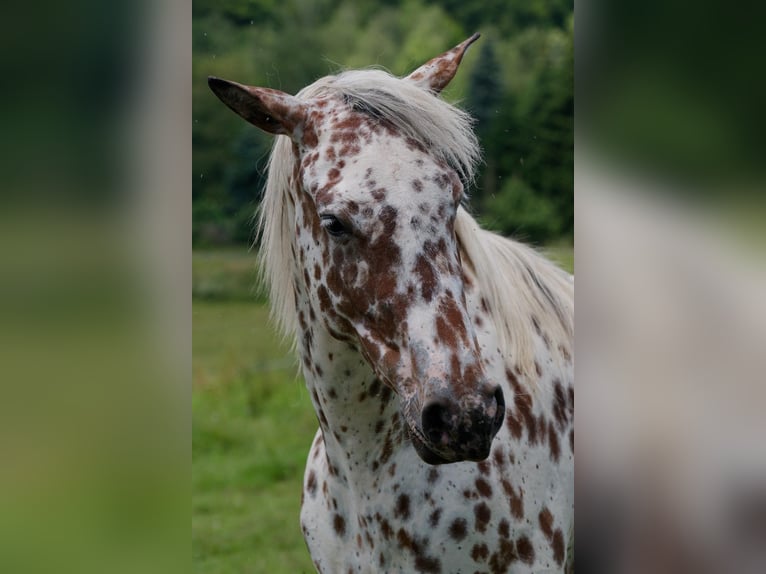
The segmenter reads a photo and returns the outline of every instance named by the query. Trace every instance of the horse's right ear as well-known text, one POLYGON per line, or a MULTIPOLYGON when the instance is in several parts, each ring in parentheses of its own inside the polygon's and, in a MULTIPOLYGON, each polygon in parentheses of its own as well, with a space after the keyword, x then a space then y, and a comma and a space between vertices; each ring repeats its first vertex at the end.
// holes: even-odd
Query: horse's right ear
POLYGON ((297 142, 301 139, 306 116, 305 104, 295 97, 283 92, 266 88, 253 87, 210 76, 207 84, 223 103, 250 123, 263 130, 272 134, 287 135, 297 142))

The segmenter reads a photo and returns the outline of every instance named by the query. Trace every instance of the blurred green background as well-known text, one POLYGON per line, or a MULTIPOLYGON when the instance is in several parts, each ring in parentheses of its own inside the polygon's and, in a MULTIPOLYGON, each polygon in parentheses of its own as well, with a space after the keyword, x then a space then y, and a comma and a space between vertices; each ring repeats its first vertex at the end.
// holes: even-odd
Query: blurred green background
POLYGON ((273 140, 226 109, 207 87, 208 74, 294 93, 317 78, 342 69, 380 65, 400 76, 479 31, 483 37, 473 46, 444 96, 472 112, 485 157, 471 190, 471 208, 485 226, 542 246, 566 268, 573 271, 573 2, 558 0, 467 2, 309 0, 195 0, 193 6, 193 233, 192 237, 193 389, 192 547, 194 571, 210 573, 245 572, 294 573, 314 571, 300 531, 299 514, 302 475, 306 454, 318 424, 288 345, 281 343, 268 319, 268 303, 257 288, 256 249, 252 222, 266 174, 266 163, 273 140))
POLYGON ((401 76, 478 31, 483 36, 469 51, 453 83, 445 91, 445 97, 472 112, 485 157, 471 194, 471 206, 487 227, 540 244, 573 240, 573 1, 565 0, 488 1, 484 2, 407 0, 378 2, 350 0, 195 0, 193 6, 193 246, 198 247, 252 242, 252 218, 265 177, 265 165, 273 138, 259 131, 225 108, 206 86, 208 74, 294 93, 318 78, 342 69, 379 65, 401 76))

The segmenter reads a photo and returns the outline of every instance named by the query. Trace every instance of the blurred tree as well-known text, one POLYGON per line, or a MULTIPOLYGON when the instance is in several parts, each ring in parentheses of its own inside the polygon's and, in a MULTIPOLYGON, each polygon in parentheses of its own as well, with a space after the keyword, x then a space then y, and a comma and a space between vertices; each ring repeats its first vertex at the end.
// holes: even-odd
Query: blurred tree
POLYGON ((451 47, 465 39, 465 34, 460 26, 446 13, 439 6, 424 4, 416 0, 412 0, 404 3, 400 10, 400 28, 407 32, 402 45, 398 47, 398 52, 392 71, 397 74, 406 74, 434 56, 444 51, 445 47, 451 47))
POLYGON ((574 105, 573 82, 573 36, 571 28, 565 36, 552 35, 545 61, 533 89, 529 93, 520 112, 524 120, 522 132, 524 136, 519 142, 519 151, 523 158, 523 170, 518 170, 529 184, 555 208, 555 214, 560 232, 571 234, 574 228, 573 193, 573 171, 574 167, 573 144, 573 121, 574 105))
POLYGON ((263 183, 263 167, 272 139, 225 110, 207 87, 206 76, 214 75, 294 93, 317 78, 341 69, 378 65, 402 75, 478 30, 483 38, 465 59, 460 72, 443 94, 448 101, 465 100, 465 105, 477 119, 476 128, 486 157, 477 175, 473 206, 483 218, 504 233, 513 233, 543 242, 561 233, 570 236, 573 226, 572 186, 573 42, 572 0, 536 0, 509 4, 503 0, 476 3, 451 0, 281 0, 193 0, 193 83, 192 87, 194 244, 252 240, 251 221, 263 183))
POLYGON ((497 192, 497 157, 501 147, 497 141, 495 125, 503 99, 504 92, 501 77, 501 69, 497 59, 493 40, 490 36, 483 43, 478 60, 470 76, 467 103, 467 108, 476 120, 475 127, 476 133, 484 150, 484 165, 474 193, 475 200, 478 205, 483 205, 483 198, 497 192))
POLYGON ((502 37, 512 37, 524 28, 564 27, 567 16, 573 12, 573 0, 526 0, 522 2, 509 2, 505 0, 485 0, 481 2, 467 2, 463 0, 438 0, 433 3, 442 6, 444 10, 462 24, 467 31, 483 32, 490 27, 496 29, 502 37))
POLYGON ((549 241, 557 237, 560 231, 554 205, 547 198, 536 193, 519 177, 514 177, 504 183, 502 188, 497 194, 486 199, 484 214, 482 221, 487 227, 501 231, 514 237, 539 244, 549 241))

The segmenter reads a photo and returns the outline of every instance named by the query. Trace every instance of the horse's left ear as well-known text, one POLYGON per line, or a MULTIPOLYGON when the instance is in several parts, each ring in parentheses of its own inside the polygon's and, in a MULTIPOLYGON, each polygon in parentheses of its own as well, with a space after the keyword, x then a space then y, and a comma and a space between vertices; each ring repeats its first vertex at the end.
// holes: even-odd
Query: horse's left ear
POLYGON ((297 142, 301 139, 306 116, 305 104, 297 98, 281 91, 264 88, 248 86, 211 76, 208 80, 209 87, 227 106, 250 123, 263 130, 272 134, 287 135, 297 142))
POLYGON ((469 38, 450 50, 430 60, 411 73, 405 79, 413 82, 423 88, 438 94, 447 86, 454 76, 463 57, 469 46, 480 37, 480 33, 475 33, 469 38))

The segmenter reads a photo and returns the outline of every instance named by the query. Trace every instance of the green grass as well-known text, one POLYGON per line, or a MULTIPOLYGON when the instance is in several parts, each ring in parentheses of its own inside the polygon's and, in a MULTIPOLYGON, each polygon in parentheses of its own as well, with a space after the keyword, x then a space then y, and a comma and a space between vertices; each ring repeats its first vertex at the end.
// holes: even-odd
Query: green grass
POLYGON ((268 310, 263 304, 235 302, 227 303, 194 300, 193 305, 193 389, 192 408, 193 464, 192 530, 193 562, 196 573, 287 573, 314 572, 300 531, 299 514, 302 475, 305 458, 317 427, 316 419, 305 389, 288 349, 279 343, 268 321, 268 310))
MULTIPOLYGON (((253 296, 256 278, 255 253, 231 249, 220 251, 203 251, 193 253, 193 286, 192 505, 192 539, 194 571, 207 574, 248 573, 290 574, 314 572, 299 526, 299 512, 304 464, 317 424, 309 398, 290 350, 279 339, 268 319, 268 307, 253 296)), ((571 246, 559 245, 543 250, 569 271, 573 271, 573 250, 571 246)))
POLYGON ((256 252, 241 248, 230 248, 213 250, 198 250, 193 253, 192 266, 192 294, 195 299, 208 300, 238 300, 250 302, 258 301, 263 302, 262 291, 257 288, 256 252))

